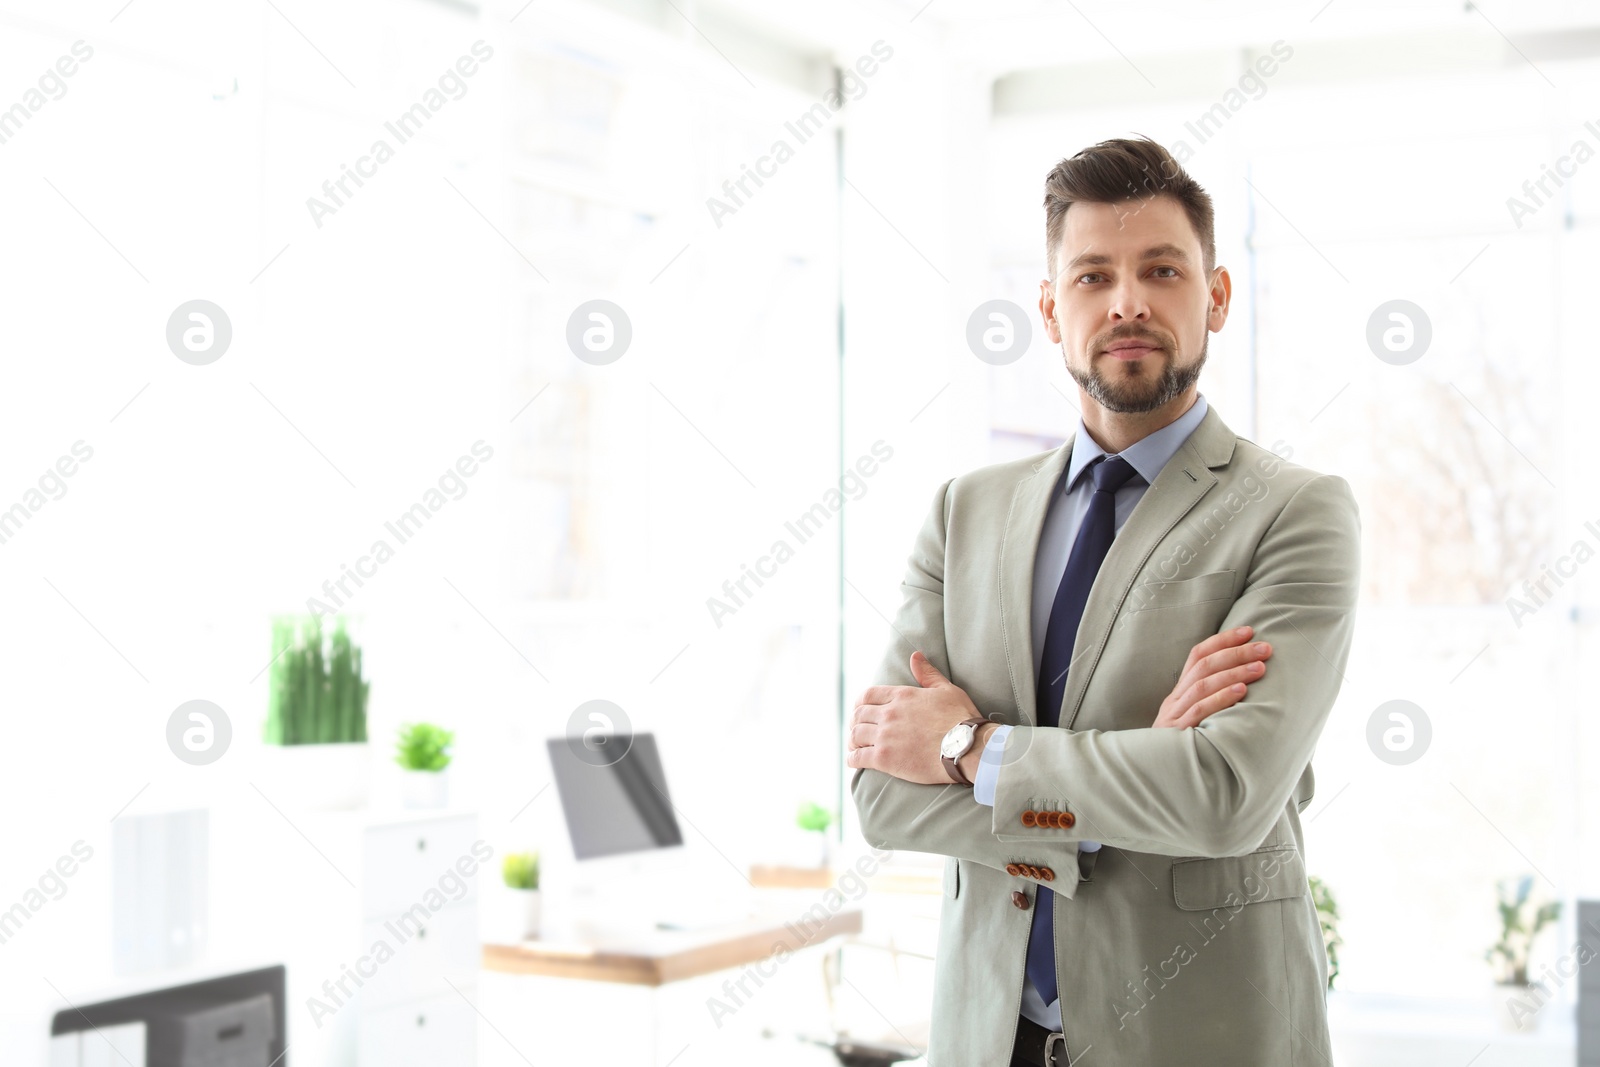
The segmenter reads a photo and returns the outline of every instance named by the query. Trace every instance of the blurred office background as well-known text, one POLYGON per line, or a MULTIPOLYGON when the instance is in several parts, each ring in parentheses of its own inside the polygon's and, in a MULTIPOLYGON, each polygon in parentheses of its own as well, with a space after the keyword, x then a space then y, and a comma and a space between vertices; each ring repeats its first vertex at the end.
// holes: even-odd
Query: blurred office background
POLYGON ((120 1062, 58 1017, 83 1005, 283 966, 266 1010, 295 1064, 400 1063, 443 1046, 453 1063, 584 1062, 644 1048, 654 1064, 828 1063, 840 1034, 914 1051, 925 1038, 941 886, 936 856, 871 857, 855 830, 840 725, 886 651, 906 553, 936 486, 955 472, 1055 447, 1076 428, 1076 390, 1038 324, 1043 178, 1054 162, 1106 137, 1146 134, 1170 148, 1216 200, 1218 257, 1234 277, 1234 310, 1212 346, 1200 390, 1236 432, 1354 485, 1362 508, 1364 585, 1356 648, 1317 755, 1306 864, 1336 900, 1339 971, 1329 998, 1343 1063, 1573 1064, 1586 969, 1580 903, 1597 892, 1594 557, 1600 546, 1589 313, 1600 278, 1600 11, 1577 3, 1136 3, 944 0, 788 5, 761 0, 455 0, 37 3, 0 1, 0 328, 7 372, 0 396, 0 642, 6 649, 0 869, 0 1044, 6 1064, 120 1062), (488 968, 478 947, 507 943, 506 855, 540 854, 547 934, 580 890, 619 909, 850 915, 722 1017, 711 1003, 746 965, 653 984, 488 968), (614 728, 654 738, 682 842, 670 861, 578 858, 546 741, 590 729, 595 700, 614 728), (272 622, 315 603, 337 611, 362 656, 367 744, 315 765, 263 740, 279 653, 272 622), (456 930, 437 960, 394 962, 386 1001, 324 1018, 311 1002, 373 943, 365 925, 405 909, 374 881, 436 882, 477 840, 489 855, 435 918, 456 930), (1527 957, 1539 1007, 1512 1029, 1487 951, 1503 934, 1498 899, 1526 887, 1526 912, 1551 906, 1527 957), (443 807, 408 807, 394 738, 418 721, 454 732, 443 807), (185 761, 168 727, 194 699, 221 710, 231 739, 214 763, 185 761), (1008 351, 975 350, 969 320, 993 300, 1016 307, 1008 351), (225 338, 179 356, 190 301, 225 338), (834 895, 808 870, 855 865, 871 889, 834 895), (822 831, 797 825, 807 804, 837 817, 822 831))

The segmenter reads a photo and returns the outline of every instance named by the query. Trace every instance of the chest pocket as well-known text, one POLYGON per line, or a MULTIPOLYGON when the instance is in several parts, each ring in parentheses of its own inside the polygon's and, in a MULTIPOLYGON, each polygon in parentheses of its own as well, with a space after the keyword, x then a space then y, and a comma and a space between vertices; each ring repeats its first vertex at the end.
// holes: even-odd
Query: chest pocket
POLYGON ((1211 572, 1180 580, 1145 582, 1134 586, 1130 591, 1123 610, 1130 613, 1234 598, 1236 570, 1228 569, 1211 572))

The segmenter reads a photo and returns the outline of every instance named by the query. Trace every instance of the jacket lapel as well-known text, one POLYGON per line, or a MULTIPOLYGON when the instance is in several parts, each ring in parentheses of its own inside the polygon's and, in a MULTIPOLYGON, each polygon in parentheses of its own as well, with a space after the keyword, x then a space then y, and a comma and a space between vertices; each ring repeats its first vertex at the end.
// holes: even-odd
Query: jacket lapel
MULTIPOLYGON (((1117 534, 1092 587, 1076 639, 1059 721, 1070 728, 1076 717, 1087 682, 1099 660, 1113 622, 1140 570, 1160 542, 1219 481, 1210 469, 1228 464, 1234 450, 1235 436, 1210 405, 1207 414, 1158 475, 1117 534)), ((1075 434, 1056 450, 1043 456, 1014 488, 1000 549, 999 605, 1005 654, 1015 701, 1023 725, 1037 725, 1037 694, 1032 655, 1033 583, 1039 539, 1053 494, 1069 463, 1075 434)))

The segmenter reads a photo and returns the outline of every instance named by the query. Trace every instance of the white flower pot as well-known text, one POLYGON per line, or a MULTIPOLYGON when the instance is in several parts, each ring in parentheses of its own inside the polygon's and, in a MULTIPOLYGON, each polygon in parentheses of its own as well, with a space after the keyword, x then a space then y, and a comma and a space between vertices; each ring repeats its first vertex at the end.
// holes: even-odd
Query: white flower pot
POLYGON ((500 943, 515 943, 528 939, 536 939, 540 934, 541 904, 542 893, 538 890, 517 889, 501 885, 495 894, 494 919, 493 929, 487 931, 490 940, 500 943))
POLYGON ((430 771, 401 769, 401 803, 407 809, 436 809, 446 807, 448 802, 448 780, 446 771, 430 771))
POLYGON ((262 792, 275 804, 302 810, 349 810, 365 806, 368 800, 369 785, 370 745, 364 742, 288 745, 265 745, 261 751, 258 776, 262 792))
POLYGON ((1533 1033, 1538 1027, 1543 1009, 1548 1006, 1552 997, 1550 991, 1539 982, 1525 984, 1499 984, 1494 987, 1493 996, 1496 1017, 1501 1030, 1508 1033, 1533 1033))

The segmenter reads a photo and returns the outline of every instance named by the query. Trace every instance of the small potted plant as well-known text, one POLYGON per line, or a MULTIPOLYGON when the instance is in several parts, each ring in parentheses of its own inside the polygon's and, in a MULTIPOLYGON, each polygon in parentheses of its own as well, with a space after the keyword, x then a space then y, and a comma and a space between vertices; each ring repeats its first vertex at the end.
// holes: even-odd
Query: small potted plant
POLYGON ((510 941, 538 938, 540 929, 541 907, 539 852, 534 851, 507 854, 502 860, 502 879, 504 888, 501 926, 503 936, 510 941))
POLYGON ((830 867, 833 857, 832 840, 829 834, 829 829, 833 822, 833 816, 830 811, 813 802, 807 802, 800 805, 796 818, 796 824, 801 830, 818 835, 816 848, 817 866, 823 868, 830 867))
POLYGON ((408 808, 441 808, 446 806, 448 795, 445 771, 452 759, 449 749, 454 739, 454 733, 431 723, 402 724, 398 734, 395 761, 402 769, 401 796, 403 805, 408 808))
POLYGON ((1543 984, 1529 980, 1529 963, 1532 945, 1540 932, 1559 918, 1561 905, 1558 901, 1538 902, 1532 899, 1533 875, 1524 875, 1519 878, 1502 881, 1497 885, 1500 938, 1486 952, 1486 958, 1495 969, 1497 1014, 1502 1028, 1513 1032, 1534 1030, 1538 1010, 1549 1000, 1551 993, 1543 984))

